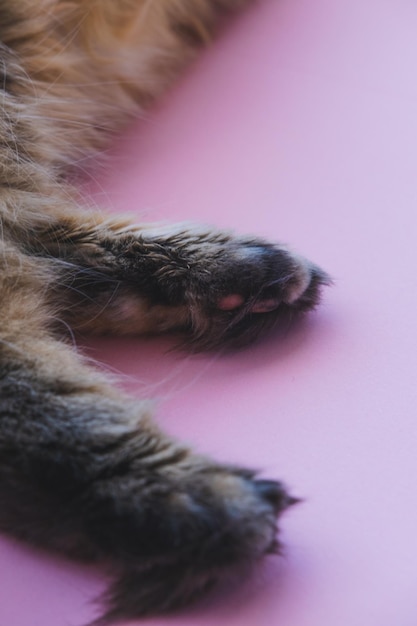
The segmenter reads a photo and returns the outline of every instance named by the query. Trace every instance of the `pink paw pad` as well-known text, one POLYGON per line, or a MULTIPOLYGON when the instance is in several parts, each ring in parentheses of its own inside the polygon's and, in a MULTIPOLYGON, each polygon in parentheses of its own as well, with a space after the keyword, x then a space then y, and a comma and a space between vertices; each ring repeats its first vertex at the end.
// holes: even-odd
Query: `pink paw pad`
POLYGON ((218 308, 225 311, 230 311, 235 309, 239 307, 244 303, 244 297, 238 294, 231 294, 224 297, 219 300, 218 304, 218 308))
MULTIPOLYGON (((218 303, 218 308, 224 311, 231 311, 241 307, 245 301, 242 295, 236 294, 231 294, 220 299, 218 303)), ((264 313, 272 311, 278 308, 280 302, 275 299, 268 299, 255 302, 250 308, 250 312, 255 313, 264 313)))

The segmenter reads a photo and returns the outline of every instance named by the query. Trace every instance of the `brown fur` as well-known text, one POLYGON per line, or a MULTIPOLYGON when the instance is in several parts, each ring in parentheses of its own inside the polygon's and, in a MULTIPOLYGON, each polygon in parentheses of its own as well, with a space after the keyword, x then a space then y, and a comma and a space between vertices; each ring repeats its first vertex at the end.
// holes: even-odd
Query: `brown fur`
POLYGON ((0 0, 0 17, 2 112, 0 118, 0 215, 2 231, 0 268, 0 528, 32 543, 76 557, 100 560, 112 570, 116 581, 106 597, 106 620, 170 609, 188 600, 235 569, 241 569, 277 546, 276 518, 293 501, 279 482, 260 480, 249 470, 216 464, 168 438, 151 422, 149 405, 125 397, 83 361, 61 338, 63 323, 95 332, 132 333, 182 331, 187 341, 200 348, 245 342, 287 315, 314 307, 327 277, 320 269, 281 246, 255 239, 191 226, 133 225, 81 210, 76 191, 64 180, 67 175, 101 150, 110 135, 151 103, 202 44, 211 39, 219 18, 245 3, 240 0, 0 0))

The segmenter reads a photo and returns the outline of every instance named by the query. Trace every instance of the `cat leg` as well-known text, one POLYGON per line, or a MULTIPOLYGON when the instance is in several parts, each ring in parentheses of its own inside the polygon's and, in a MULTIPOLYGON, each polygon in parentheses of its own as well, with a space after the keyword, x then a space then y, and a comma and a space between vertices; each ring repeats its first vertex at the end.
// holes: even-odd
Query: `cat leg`
POLYGON ((250 470, 217 463, 199 455, 163 434, 152 421, 149 404, 125 396, 111 387, 103 376, 87 366, 73 349, 53 338, 47 330, 52 313, 45 304, 43 287, 50 271, 41 260, 27 258, 11 247, 2 249, 0 317, 2 324, 0 334, 0 529, 32 544, 79 558, 97 561, 107 568, 114 582, 105 598, 107 618, 129 618, 148 613, 167 611, 186 602, 217 582, 249 566, 265 554, 279 549, 276 524, 278 516, 294 502, 280 483, 260 479, 250 470))
POLYGON ((227 344, 238 345, 248 342, 268 328, 315 307, 319 300, 322 286, 329 283, 329 278, 321 269, 281 245, 276 245, 254 237, 235 236, 227 232, 187 224, 134 226, 114 221, 92 221, 88 227, 85 217, 82 224, 72 216, 49 224, 29 240, 26 250, 32 254, 48 255, 58 260, 61 276, 55 297, 63 303, 63 315, 71 326, 88 332, 125 334, 152 333, 180 330, 185 332, 186 339, 198 348, 209 348, 227 344))

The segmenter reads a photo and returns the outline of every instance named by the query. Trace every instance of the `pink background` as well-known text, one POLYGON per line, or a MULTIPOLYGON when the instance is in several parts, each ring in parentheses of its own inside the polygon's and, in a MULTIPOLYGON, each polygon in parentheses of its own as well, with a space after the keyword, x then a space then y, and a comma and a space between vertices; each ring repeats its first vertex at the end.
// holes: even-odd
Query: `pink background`
MULTIPOLYGON (((160 107, 126 133, 115 148, 107 171, 95 183, 95 201, 116 211, 129 211, 139 219, 191 219, 256 233, 288 243, 326 268, 336 279, 319 310, 280 338, 268 339, 238 355, 196 357, 166 353, 170 340, 90 340, 87 351, 122 376, 122 384, 136 393, 159 397, 158 420, 171 432, 194 443, 201 451, 264 469, 267 476, 283 478, 306 502, 287 514, 282 523, 287 550, 285 559, 270 559, 243 588, 175 616, 140 622, 157 626, 273 626, 417 626, 417 422, 415 418, 417 341, 416 325, 417 81, 417 5, 414 0, 263 0, 234 22, 188 73, 160 107)), ((94 570, 44 556, 5 539, 0 542, 0 624, 10 626, 79 626, 96 615, 91 600, 103 587, 103 578, 94 570)))

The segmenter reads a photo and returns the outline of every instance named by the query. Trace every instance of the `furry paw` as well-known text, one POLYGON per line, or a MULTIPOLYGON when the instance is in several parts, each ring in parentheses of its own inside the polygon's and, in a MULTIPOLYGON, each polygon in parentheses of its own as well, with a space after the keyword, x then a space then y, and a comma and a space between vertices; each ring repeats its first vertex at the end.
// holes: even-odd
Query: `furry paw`
POLYGON ((256 239, 231 238, 219 243, 203 243, 201 249, 202 258, 191 267, 190 280, 187 293, 191 316, 191 340, 200 348, 209 348, 223 343, 238 347, 254 339, 265 330, 294 315, 311 310, 318 304, 323 286, 331 283, 330 278, 324 271, 307 260, 293 253, 283 246, 275 245, 256 239))
POLYGON ((313 309, 319 301, 323 286, 331 282, 325 271, 281 245, 277 245, 255 238, 233 236, 229 233, 182 224, 174 225, 124 226, 114 225, 94 241, 94 236, 75 245, 73 235, 68 243, 61 242, 55 253, 68 262, 68 296, 73 300, 75 294, 82 305, 66 307, 68 323, 91 332, 148 333, 175 331, 186 331, 186 342, 198 349, 206 349, 225 345, 238 346, 249 342, 265 330, 295 314, 313 309))
POLYGON ((177 491, 173 490, 169 497, 169 510, 161 511, 154 532, 154 539, 163 528, 162 554, 150 557, 139 564, 125 567, 119 572, 117 580, 104 599, 107 610, 103 623, 110 621, 169 611, 188 603, 220 582, 242 572, 267 553, 279 552, 280 545, 277 539, 277 517, 297 500, 288 495, 282 484, 274 481, 256 479, 250 471, 213 467, 201 473, 195 472, 177 491))

